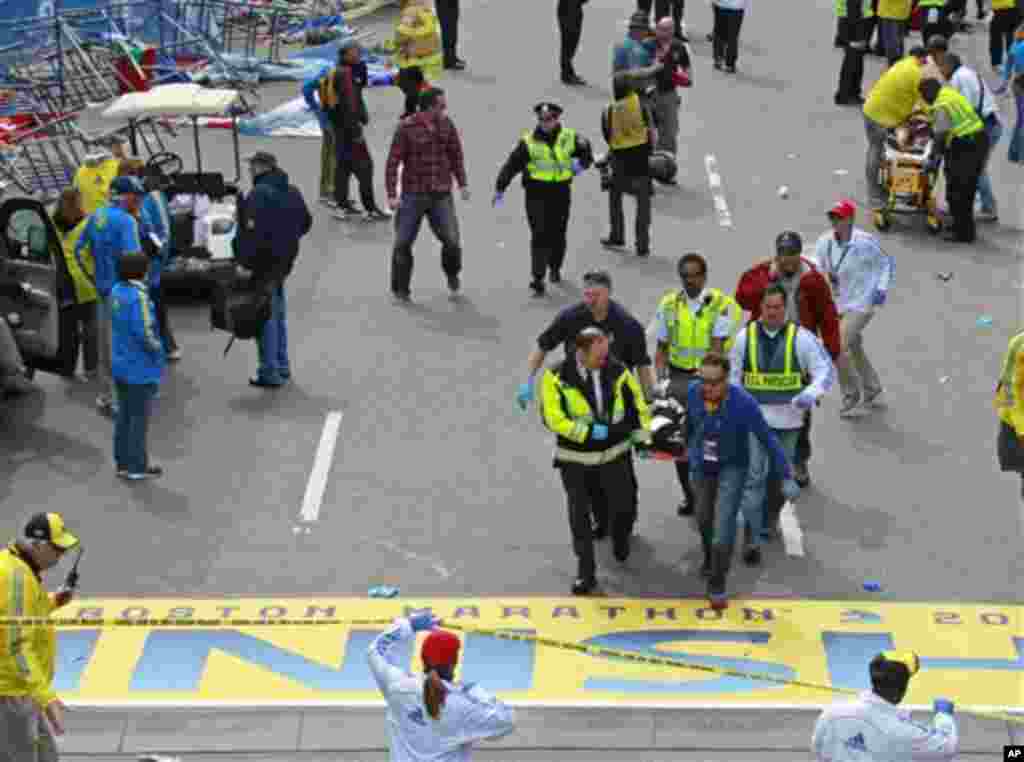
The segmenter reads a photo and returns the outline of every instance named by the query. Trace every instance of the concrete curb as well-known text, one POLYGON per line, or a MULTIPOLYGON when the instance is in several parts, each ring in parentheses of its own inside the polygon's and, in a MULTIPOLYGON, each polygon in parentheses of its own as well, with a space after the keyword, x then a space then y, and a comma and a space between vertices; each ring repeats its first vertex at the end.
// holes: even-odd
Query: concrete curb
MULTIPOLYGON (((71 709, 68 714, 68 730, 61 753, 98 755, 156 753, 165 754, 355 752, 386 750, 385 714, 379 705, 334 708, 218 709, 201 708, 153 709, 71 709)), ((518 707, 517 728, 512 734, 487 746, 496 750, 620 750, 631 749, 693 751, 754 750, 807 753, 818 709, 755 709, 711 708, 647 709, 621 706, 570 708, 518 707)), ((1004 745, 1024 741, 1024 726, 963 715, 958 717, 962 754, 1000 753, 1004 745)), ((928 722, 929 713, 914 714, 919 721, 928 722)))

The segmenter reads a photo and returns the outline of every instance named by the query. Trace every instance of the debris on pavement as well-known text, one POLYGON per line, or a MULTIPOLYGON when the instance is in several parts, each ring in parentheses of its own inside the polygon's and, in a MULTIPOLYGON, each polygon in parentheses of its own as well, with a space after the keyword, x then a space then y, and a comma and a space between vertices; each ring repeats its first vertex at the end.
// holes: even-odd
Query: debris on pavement
POLYGON ((880 592, 882 589, 881 583, 876 581, 866 581, 863 585, 863 589, 867 592, 880 592))
POLYGON ((993 317, 986 315, 982 315, 977 319, 976 323, 978 327, 983 328, 987 328, 993 326, 993 317))
POLYGON ((952 279, 954 274, 951 270, 947 272, 936 272, 936 278, 944 282, 948 282, 952 279))
POLYGON ((399 592, 399 588, 391 586, 376 586, 371 588, 368 592, 369 597, 374 598, 393 598, 397 596, 399 592))

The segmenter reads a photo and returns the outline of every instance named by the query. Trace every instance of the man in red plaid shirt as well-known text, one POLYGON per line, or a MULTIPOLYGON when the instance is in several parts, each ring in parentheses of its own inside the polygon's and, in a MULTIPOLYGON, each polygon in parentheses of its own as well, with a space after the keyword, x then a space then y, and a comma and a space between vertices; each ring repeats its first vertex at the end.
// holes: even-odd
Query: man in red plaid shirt
POLYGON ((438 87, 422 93, 420 100, 420 112, 402 121, 393 139, 386 166, 386 189, 389 205, 397 212, 395 220, 395 236, 391 272, 391 289, 394 299, 403 302, 411 301, 410 286, 413 267, 412 246, 417 236, 422 220, 426 216, 432 231, 442 244, 441 265, 447 279, 450 292, 454 296, 460 288, 459 274, 462 270, 460 236, 452 188, 452 177, 459 184, 464 201, 470 198, 464 166, 463 149, 458 131, 446 112, 447 106, 444 91, 438 87), (398 168, 402 165, 402 193, 400 202, 397 196, 398 168))

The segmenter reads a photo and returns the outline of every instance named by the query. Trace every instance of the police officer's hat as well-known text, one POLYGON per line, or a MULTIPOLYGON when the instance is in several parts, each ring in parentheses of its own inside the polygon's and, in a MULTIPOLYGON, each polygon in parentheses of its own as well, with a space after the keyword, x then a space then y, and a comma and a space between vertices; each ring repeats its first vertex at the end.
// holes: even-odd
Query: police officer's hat
POLYGON ((539 118, 543 118, 552 115, 556 117, 560 116, 564 112, 561 106, 553 102, 539 102, 534 109, 535 113, 539 118))

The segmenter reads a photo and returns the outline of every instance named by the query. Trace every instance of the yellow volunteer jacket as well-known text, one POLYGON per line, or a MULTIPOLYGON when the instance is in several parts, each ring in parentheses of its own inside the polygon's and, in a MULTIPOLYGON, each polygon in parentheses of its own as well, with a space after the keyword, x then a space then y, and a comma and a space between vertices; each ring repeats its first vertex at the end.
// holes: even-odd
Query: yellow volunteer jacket
POLYGON ((443 68, 443 55, 441 49, 440 24, 434 11, 423 5, 411 5, 400 15, 395 28, 396 53, 394 59, 395 66, 400 69, 417 66, 421 68, 426 80, 433 81, 441 76, 443 68))
POLYGON ((95 274, 95 264, 89 244, 84 246, 82 252, 82 260, 85 270, 81 267, 75 254, 75 250, 89 219, 87 215, 78 225, 61 235, 62 247, 66 264, 74 286, 76 303, 81 304, 94 303, 97 299, 97 294, 94 282, 95 274))
POLYGON ((999 419, 1014 429, 1019 437, 1024 437, 1024 350, 1024 331, 1011 338, 1004 357, 994 403, 999 419))
POLYGON ((640 385, 629 369, 611 357, 601 371, 602 387, 612 392, 604 396, 612 402, 602 418, 597 415, 589 400, 593 397, 592 382, 581 379, 574 354, 552 369, 546 369, 542 377, 539 397, 541 418, 546 427, 556 435, 555 462, 596 466, 611 462, 627 454, 635 442, 650 441, 651 415, 640 385), (590 437, 594 423, 608 425, 608 438, 599 442, 590 437))
POLYGON ((879 0, 877 14, 878 18, 902 21, 906 21, 910 18, 912 7, 912 0, 879 0))
POLYGON ((894 128, 904 123, 914 111, 919 99, 918 88, 922 78, 922 67, 916 58, 908 55, 884 72, 872 88, 869 94, 863 110, 865 116, 885 128, 894 128))
MULTIPOLYGON (((57 696, 52 689, 56 655, 56 633, 53 625, 37 624, 9 624, 3 626, 3 637, 0 646, 0 697, 29 697, 44 706, 57 696)), ((0 552, 0 618, 26 617, 47 618, 56 608, 54 601, 46 592, 32 567, 21 556, 15 546, 12 545, 0 552)))
POLYGON ((110 186, 118 171, 120 164, 119 160, 112 157, 101 161, 97 166, 91 166, 84 164, 77 170, 72 184, 81 193, 82 203, 82 208, 86 215, 90 215, 108 203, 110 186))

